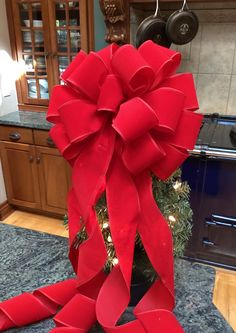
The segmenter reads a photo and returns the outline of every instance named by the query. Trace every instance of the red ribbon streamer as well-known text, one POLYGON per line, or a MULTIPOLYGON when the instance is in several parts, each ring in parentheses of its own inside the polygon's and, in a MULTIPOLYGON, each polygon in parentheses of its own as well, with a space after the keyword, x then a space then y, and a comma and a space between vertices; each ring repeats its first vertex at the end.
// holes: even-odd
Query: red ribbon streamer
MULTIPOLYGON (((86 332, 97 320, 107 333, 155 333, 182 333, 183 329, 172 312, 175 305, 172 238, 168 225, 159 210, 153 197, 150 171, 163 180, 168 178, 183 162, 188 157, 187 150, 193 149, 202 121, 202 116, 193 112, 198 109, 198 104, 192 74, 174 74, 182 58, 179 53, 147 41, 137 50, 130 45, 123 46, 111 45, 96 53, 92 52, 87 56, 82 50, 62 75, 65 85, 55 87, 51 97, 47 119, 55 124, 51 130, 50 135, 65 158, 72 166, 72 180, 73 186, 69 194, 68 206, 69 224, 70 260, 78 277, 76 289, 72 297, 68 289, 69 301, 54 319, 57 327, 51 332, 86 332), (130 288, 135 238, 137 231, 140 235, 146 252, 159 277, 135 308, 136 320, 120 326, 115 325, 130 301, 130 288), (107 257, 106 248, 94 209, 97 201, 106 189, 107 203, 112 238, 119 263, 106 278, 103 270, 107 257), (76 249, 72 246, 83 223, 89 238, 76 249)), ((55 313, 57 306, 52 310, 46 301, 47 312, 43 308, 36 317, 32 314, 27 321, 23 312, 16 312, 15 304, 19 304, 17 299, 0 303, 0 328, 5 329, 11 326, 21 326, 27 323, 44 318, 55 313), (5 326, 1 324, 3 314, 6 322, 5 326)), ((56 292, 61 292, 55 286, 48 287, 56 292)), ((22 294, 22 304, 28 302, 22 294)), ((38 297, 38 291, 33 296, 38 297)))
POLYGON ((13 327, 19 327, 24 326, 29 324, 52 316, 73 297, 77 290, 76 289, 77 283, 76 279, 72 279, 60 282, 48 287, 44 287, 34 291, 33 293, 24 293, 11 299, 5 301, 0 304, 0 331, 3 331, 13 327))

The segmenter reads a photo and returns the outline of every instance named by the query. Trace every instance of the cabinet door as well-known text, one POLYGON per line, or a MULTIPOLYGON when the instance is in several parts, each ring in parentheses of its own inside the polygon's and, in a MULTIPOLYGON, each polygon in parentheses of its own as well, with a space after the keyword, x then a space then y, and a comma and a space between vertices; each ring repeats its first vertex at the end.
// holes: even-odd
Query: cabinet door
POLYGON ((47 105, 49 97, 49 87, 53 85, 53 78, 49 47, 50 33, 48 28, 47 11, 47 3, 43 0, 33 0, 29 1, 25 0, 12 0, 12 10, 14 17, 14 22, 16 40, 17 56, 17 60, 23 64, 23 74, 20 79, 21 97, 23 103, 28 104, 47 105))
POLYGON ((1 155, 5 181, 8 200, 10 204, 32 208, 41 208, 40 199, 40 195, 38 177, 37 166, 35 162, 35 150, 33 146, 26 144, 9 143, 5 142, 0 142, 1 151, 1 155))
POLYGON ((60 76, 82 47, 86 52, 93 48, 93 0, 79 0, 75 1, 63 0, 5 0, 8 14, 9 28, 12 43, 13 55, 16 60, 22 64, 22 74, 16 84, 20 109, 25 110, 29 109, 29 105, 34 105, 35 109, 40 110, 45 110, 48 103, 49 97, 52 87, 60 82, 60 76))
POLYGON ((38 163, 41 196, 42 208, 45 211, 57 213, 61 214, 65 214, 67 210, 67 195, 69 188, 70 184, 69 175, 69 167, 57 149, 48 148, 44 147, 36 147, 36 159, 38 163))
POLYGON ((93 16, 93 1, 89 0, 79 0, 75 1, 63 0, 48 0, 49 12, 49 21, 51 33, 51 44, 52 60, 54 71, 54 82, 58 84, 60 81, 60 76, 80 50, 81 49, 87 51, 92 48, 93 40, 91 33, 92 18, 93 16), (88 29, 89 25, 90 29, 88 29))

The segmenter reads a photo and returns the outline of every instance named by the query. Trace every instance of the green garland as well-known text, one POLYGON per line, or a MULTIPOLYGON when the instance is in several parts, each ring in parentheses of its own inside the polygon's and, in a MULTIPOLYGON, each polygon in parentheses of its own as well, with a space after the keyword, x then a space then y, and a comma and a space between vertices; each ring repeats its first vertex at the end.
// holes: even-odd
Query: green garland
MULTIPOLYGON (((175 257, 179 257, 183 255, 186 244, 191 235, 192 223, 192 212, 189 201, 190 188, 186 182, 182 182, 181 177, 181 171, 180 169, 175 173, 166 181, 162 181, 153 176, 153 195, 161 211, 168 223, 172 232, 174 245, 174 253, 175 257)), ((106 199, 104 194, 96 206, 96 211, 106 246, 108 255, 105 270, 110 271, 114 265, 118 263, 112 241, 109 225, 109 221, 106 203, 106 199)), ((140 274, 144 274, 149 280, 153 280, 156 276, 151 264, 143 248, 139 234, 136 238, 134 261, 134 270, 140 274)), ((87 234, 84 226, 78 234, 77 239, 74 245, 78 246, 87 239, 87 234)), ((67 216, 64 221, 67 225, 67 216)))

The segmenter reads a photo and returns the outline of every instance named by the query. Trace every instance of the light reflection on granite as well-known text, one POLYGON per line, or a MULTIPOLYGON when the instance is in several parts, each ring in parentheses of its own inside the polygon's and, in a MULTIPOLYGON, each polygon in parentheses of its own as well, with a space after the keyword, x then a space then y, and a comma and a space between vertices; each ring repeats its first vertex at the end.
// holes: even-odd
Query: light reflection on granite
POLYGON ((47 121, 46 120, 46 113, 44 112, 23 111, 22 111, 17 111, 5 115, 0 117, 0 125, 16 126, 30 128, 48 130, 53 126, 47 121))
MULTIPOLYGON (((0 301, 2 301, 26 291, 30 291, 42 286, 57 282, 74 276, 71 266, 67 258, 68 240, 64 238, 10 226, 0 223, 0 301)), ((197 264, 193 264, 183 260, 177 260, 175 269, 176 281, 176 290, 177 304, 175 313, 186 333, 231 333, 235 332, 229 326, 211 302, 214 283, 214 269, 197 264)), ((8 330, 7 333, 45 333, 54 327, 53 321, 48 319, 26 327, 8 330)), ((128 308, 123 318, 123 322, 133 319, 132 308, 128 308)), ((104 331, 96 325, 90 332, 97 333, 104 331)))

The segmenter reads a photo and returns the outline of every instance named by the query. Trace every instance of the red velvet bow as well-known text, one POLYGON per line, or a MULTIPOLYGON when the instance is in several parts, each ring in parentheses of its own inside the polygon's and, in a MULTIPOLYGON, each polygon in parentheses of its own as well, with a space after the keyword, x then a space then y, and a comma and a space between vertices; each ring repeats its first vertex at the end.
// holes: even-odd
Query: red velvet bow
POLYGON ((73 166, 73 189, 70 195, 69 206, 70 239, 71 245, 80 227, 79 220, 80 215, 90 238, 77 251, 72 248, 70 257, 78 277, 79 286, 83 286, 96 276, 103 268, 106 258, 106 251, 93 208, 105 187, 112 237, 119 263, 108 276, 99 293, 96 303, 96 317, 107 332, 119 331, 124 332, 182 332, 182 329, 171 312, 174 306, 174 294, 172 240, 170 231, 155 203, 152 195, 150 171, 162 179, 166 179, 180 166, 187 156, 187 149, 193 149, 203 116, 193 113, 198 107, 192 74, 173 75, 180 62, 180 54, 147 41, 137 50, 130 45, 121 46, 111 45, 97 53, 92 52, 88 55, 81 51, 62 77, 66 85, 54 87, 47 119, 55 124, 51 131, 51 135, 64 156, 73 166), (147 253, 160 278, 147 293, 135 309, 137 320, 122 326, 115 326, 118 319, 125 309, 131 297, 129 293, 135 237, 138 230, 147 253))
POLYGON ((137 50, 131 45, 118 46, 113 44, 96 53, 92 52, 86 55, 82 50, 62 75, 65 85, 54 87, 46 119, 55 124, 49 133, 63 155, 72 165, 72 188, 69 195, 68 206, 70 242, 70 259, 78 278, 77 293, 55 318, 57 326, 52 332, 86 332, 97 319, 106 332, 139 333, 181 333, 183 330, 172 312, 174 305, 174 289, 172 243, 171 233, 167 223, 160 212, 153 197, 150 171, 163 180, 168 178, 182 163, 188 157, 187 150, 193 149, 203 117, 193 112, 198 108, 198 104, 192 74, 174 74, 181 60, 180 54, 147 41, 137 50), (116 326, 117 321, 128 305, 130 297, 130 288, 135 238, 138 231, 148 256, 159 277, 133 311, 137 319, 122 326, 116 326), (102 272, 107 258, 106 248, 94 209, 95 204, 105 189, 112 239, 119 262, 105 280, 102 272), (77 250, 73 244, 82 225, 86 227, 88 238, 77 250))

